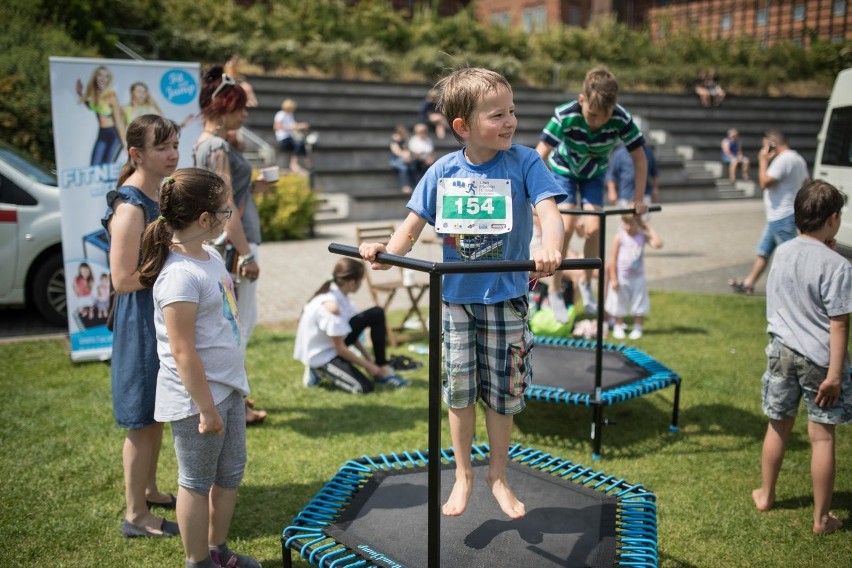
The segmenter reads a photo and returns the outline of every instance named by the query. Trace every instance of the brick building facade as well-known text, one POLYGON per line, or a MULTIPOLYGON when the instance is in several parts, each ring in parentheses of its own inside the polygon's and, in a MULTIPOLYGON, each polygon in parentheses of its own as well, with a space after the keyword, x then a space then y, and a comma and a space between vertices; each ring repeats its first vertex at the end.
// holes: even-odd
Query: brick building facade
POLYGON ((549 23, 558 22, 571 26, 585 27, 597 17, 612 14, 620 21, 634 28, 648 27, 656 40, 683 29, 697 30, 707 39, 720 39, 741 35, 761 37, 767 44, 784 39, 807 45, 813 37, 839 42, 852 40, 852 3, 845 0, 511 0, 476 0, 474 4, 478 19, 483 22, 519 28, 531 32, 543 30, 549 23))

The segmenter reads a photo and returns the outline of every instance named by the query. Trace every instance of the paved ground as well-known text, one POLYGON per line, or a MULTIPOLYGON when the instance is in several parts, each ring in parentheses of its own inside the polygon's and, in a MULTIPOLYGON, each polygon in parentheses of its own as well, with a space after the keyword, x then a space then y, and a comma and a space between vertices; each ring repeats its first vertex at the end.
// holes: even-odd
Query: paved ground
MULTIPOLYGON (((661 251, 647 249, 646 270, 650 289, 728 293, 727 280, 733 276, 745 277, 752 263, 756 246, 764 226, 764 209, 760 200, 734 200, 663 205, 663 211, 654 214, 652 222, 665 243, 661 251)), ((330 277, 337 256, 327 252, 328 243, 354 244, 355 234, 353 223, 319 225, 317 238, 305 241, 262 244, 260 251, 261 273, 259 288, 260 322, 271 323, 297 319, 302 306, 324 280, 330 277)), ((418 245, 411 256, 437 261, 438 246, 418 245)), ((357 305, 365 307, 372 303, 364 287, 355 296, 357 305)), ((618 227, 618 218, 610 217, 607 221, 608 243, 618 227)), ((763 293, 762 280, 758 285, 757 294, 763 293)), ((580 240, 571 246, 579 250, 580 240)), ((400 222, 406 212, 401 211, 400 222)))
MULTIPOLYGON (((647 250, 646 271, 651 290, 665 290, 728 293, 727 279, 733 276, 744 276, 750 267, 764 223, 763 204, 757 200, 734 200, 663 205, 663 211, 654 215, 652 221, 664 242, 664 248, 658 251, 647 250)), ((297 320, 302 306, 325 279, 329 278, 337 257, 326 250, 329 243, 354 244, 354 223, 319 224, 317 237, 309 240, 262 244, 260 251, 261 275, 259 282, 260 323, 273 324, 297 320)), ((48 326, 34 313, 24 310, 0 309, 0 339, 65 333, 65 329, 48 326)), ((438 261, 439 247, 420 243, 413 256, 438 261)), ((356 304, 365 307, 372 303, 364 287, 355 296, 356 304)), ((607 220, 609 243, 618 226, 618 218, 611 217, 607 220)), ((579 250, 582 241, 575 241, 571 247, 579 250)), ((761 279, 756 293, 764 293, 761 279)), ((400 210, 400 221, 406 212, 400 210)), ((395 307, 405 306, 397 301, 395 307)))

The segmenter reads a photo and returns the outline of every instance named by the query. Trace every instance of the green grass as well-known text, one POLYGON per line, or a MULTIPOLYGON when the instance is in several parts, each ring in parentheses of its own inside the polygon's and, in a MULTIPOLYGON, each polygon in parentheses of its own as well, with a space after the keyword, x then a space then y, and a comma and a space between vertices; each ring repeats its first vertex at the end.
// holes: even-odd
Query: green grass
MULTIPOLYGON (((659 555, 663 567, 847 567, 852 551, 849 527, 828 538, 811 536, 812 508, 806 421, 800 420, 787 452, 775 510, 762 515, 751 505, 750 492, 759 482, 760 446, 766 423, 760 409, 760 377, 766 362, 763 351, 766 342, 763 298, 657 292, 652 295, 653 311, 638 346, 683 376, 679 434, 668 433, 673 388, 611 407, 605 413, 616 424, 604 427, 603 460, 592 464, 588 408, 532 402, 517 420, 513 440, 645 485, 658 495, 659 555)), ((123 431, 113 425, 107 363, 71 364, 64 340, 43 340, 0 345, 0 359, 6 361, 0 374, 0 477, 0 541, 6 566, 181 567, 183 550, 179 540, 125 540, 117 532, 123 513, 123 485, 120 459, 123 431)), ((427 447, 427 384, 425 368, 409 374, 415 384, 403 390, 382 389, 366 397, 301 387, 302 366, 292 360, 293 334, 289 329, 258 329, 249 349, 248 363, 254 395, 271 414, 263 426, 248 431, 249 462, 231 532, 231 546, 257 556, 266 567, 281 566, 279 536, 284 527, 348 458, 427 447)), ((852 436, 847 428, 839 428, 834 509, 848 526, 852 505, 852 436)), ((159 468, 162 490, 176 490, 176 466, 168 427, 159 468)), ((481 418, 476 426, 479 441, 487 440, 481 418)), ((451 445, 444 416, 444 445, 451 445)))

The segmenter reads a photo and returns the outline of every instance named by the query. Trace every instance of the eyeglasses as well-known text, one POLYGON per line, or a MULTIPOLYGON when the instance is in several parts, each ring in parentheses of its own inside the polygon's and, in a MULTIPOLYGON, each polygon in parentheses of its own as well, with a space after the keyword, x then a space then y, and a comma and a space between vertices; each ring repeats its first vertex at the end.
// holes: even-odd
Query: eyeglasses
POLYGON ((211 100, 214 100, 223 88, 227 85, 236 86, 237 84, 236 80, 223 72, 222 79, 219 86, 215 89, 211 96, 211 100))
POLYGON ((223 214, 226 220, 231 218, 233 210, 230 208, 227 209, 217 210, 210 211, 215 214, 223 214))

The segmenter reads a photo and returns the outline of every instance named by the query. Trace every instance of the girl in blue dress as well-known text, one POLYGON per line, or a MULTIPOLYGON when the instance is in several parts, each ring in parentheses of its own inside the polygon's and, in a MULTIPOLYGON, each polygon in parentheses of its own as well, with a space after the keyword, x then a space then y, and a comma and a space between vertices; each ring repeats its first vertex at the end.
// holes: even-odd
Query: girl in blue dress
POLYGON ((160 493, 156 480, 157 464, 162 440, 163 424, 154 421, 154 407, 159 361, 157 354, 152 290, 140 284, 138 270, 142 236, 145 228, 159 216, 158 189, 163 179, 174 172, 178 164, 179 126, 169 119, 149 114, 135 119, 127 129, 128 160, 121 171, 116 189, 107 194, 107 209, 102 222, 110 237, 110 264, 112 283, 116 294, 111 375, 113 408, 117 425, 128 430, 123 449, 126 510, 121 532, 126 537, 165 537, 178 535, 177 524, 152 514, 150 507, 157 506, 175 508, 174 495, 160 493))

